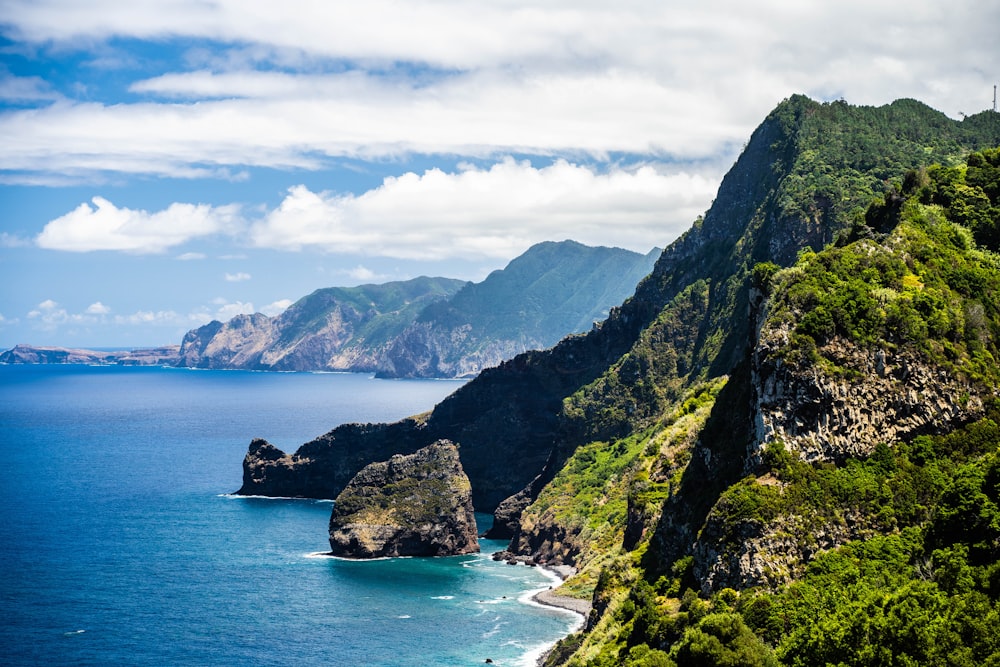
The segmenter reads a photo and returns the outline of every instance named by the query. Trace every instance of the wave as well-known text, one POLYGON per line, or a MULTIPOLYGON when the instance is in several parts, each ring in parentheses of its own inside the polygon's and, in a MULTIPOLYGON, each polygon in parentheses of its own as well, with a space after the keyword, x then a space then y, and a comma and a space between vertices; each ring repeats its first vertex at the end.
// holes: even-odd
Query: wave
POLYGON ((334 503, 333 499, 319 499, 299 497, 268 496, 262 495, 248 495, 233 493, 220 493, 215 495, 217 497, 231 499, 245 499, 287 501, 306 501, 316 503, 334 503))

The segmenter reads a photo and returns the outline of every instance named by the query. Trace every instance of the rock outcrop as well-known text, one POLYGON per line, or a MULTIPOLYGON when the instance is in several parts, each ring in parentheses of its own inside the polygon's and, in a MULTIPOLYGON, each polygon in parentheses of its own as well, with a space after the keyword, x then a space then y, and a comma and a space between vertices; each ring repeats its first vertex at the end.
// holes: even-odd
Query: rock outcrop
POLYGON ((766 327, 753 354, 753 386, 755 391, 753 448, 748 460, 751 465, 758 460, 760 450, 766 443, 778 440, 806 461, 842 461, 849 457, 867 457, 877 444, 905 440, 917 434, 944 432, 981 415, 984 408, 982 392, 991 393, 985 388, 953 375, 940 365, 929 362, 911 349, 891 350, 881 347, 866 350, 847 340, 838 339, 823 347, 820 352, 824 358, 834 361, 843 371, 834 377, 815 365, 799 365, 785 361, 779 353, 788 337, 787 325, 766 327))
POLYGON ((639 281, 652 270, 659 249, 643 255, 619 248, 592 247, 571 241, 539 243, 479 283, 424 277, 406 281, 356 287, 320 289, 298 301, 278 316, 239 315, 225 323, 215 321, 186 333, 182 344, 180 365, 187 367, 293 371, 337 371, 374 372, 381 377, 471 377, 525 351, 550 347, 569 334, 586 331, 632 292, 639 281))
POLYGON ((479 552, 479 546, 469 480, 459 462, 458 447, 449 441, 442 440, 408 455, 395 455, 387 461, 369 464, 355 476, 335 500, 330 522, 331 555, 350 558, 369 558, 411 556, 445 556, 479 552))
POLYGON ((564 336, 589 330, 595 321, 606 319, 610 308, 619 304, 632 293, 639 281, 651 271, 661 250, 655 248, 644 256, 620 248, 594 247, 568 241, 538 243, 481 282, 469 284, 452 297, 430 305, 387 347, 379 362, 378 374, 383 377, 470 377, 530 349, 545 349, 555 344, 564 336))

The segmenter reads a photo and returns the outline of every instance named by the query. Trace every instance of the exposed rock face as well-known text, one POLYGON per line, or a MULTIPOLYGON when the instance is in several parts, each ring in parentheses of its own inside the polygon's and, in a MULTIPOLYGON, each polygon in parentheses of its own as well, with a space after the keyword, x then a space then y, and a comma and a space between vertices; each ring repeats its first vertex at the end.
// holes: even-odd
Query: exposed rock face
POLYGON ((386 345, 428 304, 451 296, 467 283, 453 279, 420 277, 413 280, 347 288, 327 288, 318 290, 298 301, 278 316, 270 317, 259 313, 237 316, 225 323, 215 321, 187 333, 182 341, 180 365, 187 367, 290 371, 314 371, 318 370, 371 372, 377 369, 379 356, 386 345))
POLYGON ((643 255, 619 248, 591 247, 571 241, 539 243, 479 283, 423 277, 408 281, 317 290, 273 318, 261 314, 239 315, 225 323, 215 321, 187 333, 183 339, 180 365, 187 367, 293 371, 338 371, 375 372, 381 377, 470 377, 528 350, 549 348, 566 335, 587 330, 633 291, 637 282, 651 271, 659 249, 643 255))
POLYGON ((823 356, 849 372, 842 377, 832 377, 816 366, 798 367, 783 360, 779 353, 789 334, 787 325, 766 325, 753 354, 754 422, 754 440, 748 461, 752 466, 766 442, 781 440, 788 449, 808 461, 842 461, 849 457, 863 457, 870 454, 877 444, 903 440, 918 434, 943 432, 981 415, 984 408, 982 392, 987 389, 952 376, 940 366, 930 363, 911 350, 863 349, 848 341, 837 339, 819 350, 823 356))
POLYGON ((39 347, 27 345, 18 345, 0 354, 0 363, 7 364, 71 364, 145 366, 172 366, 177 364, 179 356, 179 346, 168 346, 153 348, 139 348, 128 350, 104 351, 58 347, 39 347))
POLYGON ((410 556, 443 556, 479 552, 479 547, 469 481, 459 461, 458 448, 450 441, 442 440, 410 455, 397 455, 384 462, 372 463, 361 470, 348 484, 335 501, 330 522, 330 542, 332 555, 351 558, 368 558, 410 556))

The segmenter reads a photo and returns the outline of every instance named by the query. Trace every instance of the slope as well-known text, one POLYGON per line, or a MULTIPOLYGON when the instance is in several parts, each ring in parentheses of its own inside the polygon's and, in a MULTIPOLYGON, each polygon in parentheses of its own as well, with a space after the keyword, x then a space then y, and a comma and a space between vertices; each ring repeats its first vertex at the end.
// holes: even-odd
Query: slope
POLYGON ((349 288, 337 287, 321 289, 299 300, 275 318, 260 314, 240 315, 225 323, 215 321, 187 333, 182 341, 180 365, 185 367, 291 371, 296 370, 343 370, 374 371, 377 364, 378 352, 430 303, 451 296, 466 283, 455 279, 419 277, 412 280, 349 288))
POLYGON ((756 267, 751 341, 746 360, 729 376, 700 389, 638 438, 580 448, 522 518, 525 528, 550 515, 562 526, 564 555, 566 528, 584 520, 589 539, 574 554, 583 571, 571 589, 595 597, 588 633, 568 639, 548 658, 551 665, 781 664, 995 664, 1000 655, 996 624, 1000 617, 1000 364, 1000 255, 993 231, 1000 222, 1000 149, 971 154, 965 165, 914 170, 897 179, 838 243, 819 252, 804 252, 792 268, 756 267))
POLYGON ((424 309, 413 323, 390 345, 380 363, 379 375, 385 377, 442 377, 469 376, 528 350, 549 348, 566 335, 587 331, 595 322, 606 318, 611 307, 620 303, 634 291, 636 284, 650 272, 660 251, 656 248, 644 256, 619 248, 591 247, 571 241, 539 243, 481 282, 467 285, 450 299, 433 304, 424 309))

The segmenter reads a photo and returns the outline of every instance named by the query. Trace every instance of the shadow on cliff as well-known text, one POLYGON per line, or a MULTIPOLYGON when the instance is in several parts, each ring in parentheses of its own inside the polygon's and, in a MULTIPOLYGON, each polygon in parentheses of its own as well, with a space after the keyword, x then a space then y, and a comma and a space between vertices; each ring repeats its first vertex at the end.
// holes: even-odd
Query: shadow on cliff
MULTIPOLYGON (((698 440, 691 460, 682 476, 678 490, 665 501, 660 518, 650 542, 650 547, 643 557, 643 567, 652 579, 670 572, 671 567, 678 559, 692 554, 695 541, 710 512, 724 491, 743 477, 746 457, 752 438, 752 392, 749 354, 733 370, 726 384, 720 392, 698 440)), ((696 581, 683 581, 684 586, 697 587, 696 581)))

